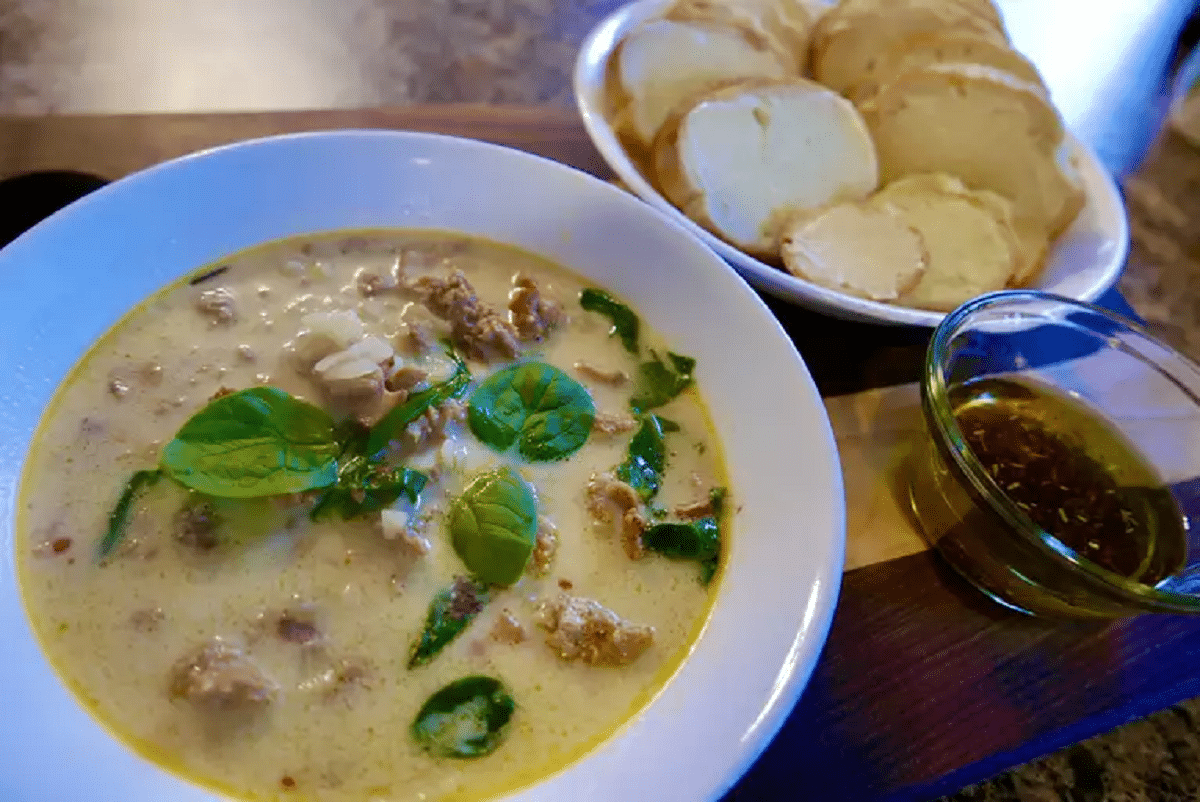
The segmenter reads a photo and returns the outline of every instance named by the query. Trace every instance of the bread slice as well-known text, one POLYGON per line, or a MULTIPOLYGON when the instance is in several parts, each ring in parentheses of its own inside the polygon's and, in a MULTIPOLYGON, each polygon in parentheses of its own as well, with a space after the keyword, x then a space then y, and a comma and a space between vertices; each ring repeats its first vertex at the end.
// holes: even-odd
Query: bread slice
POLYGON ((882 87, 907 71, 929 65, 945 63, 981 64, 999 69, 1020 80, 1039 87, 1046 92, 1044 81, 1036 67, 1025 57, 1004 43, 967 32, 948 30, 941 30, 911 35, 894 43, 888 50, 881 52, 846 94, 857 103, 862 103, 882 87))
POLYGON ((747 78, 783 78, 790 72, 780 56, 764 43, 755 44, 742 32, 734 28, 666 20, 653 20, 635 28, 621 44, 617 53, 617 78, 621 90, 628 99, 627 117, 633 134, 646 146, 650 145, 662 124, 681 100, 704 89, 747 78))
POLYGON ((904 39, 914 35, 946 31, 991 40, 1001 46, 1007 45, 1007 36, 1002 28, 965 0, 907 0, 901 3, 886 3, 881 0, 851 0, 840 4, 823 17, 816 30, 810 55, 813 74, 818 81, 840 93, 847 93, 868 73, 879 54, 888 52, 904 39))
POLYGON ((785 82, 750 81, 707 94, 666 124, 654 146, 654 167, 663 193, 684 212, 718 236, 751 254, 774 258, 778 252, 778 230, 784 219, 798 211, 816 209, 838 201, 864 198, 877 187, 877 168, 873 145, 857 110, 845 99, 813 82, 798 78, 785 82))
POLYGON ((736 28, 747 32, 752 38, 767 44, 782 56, 786 64, 799 75, 806 68, 809 38, 813 21, 811 13, 801 0, 679 0, 663 15, 666 19, 687 22, 696 22, 736 28))
POLYGON ((900 297, 901 304, 948 312, 976 295, 1004 288, 1021 266, 1021 248, 1011 224, 1011 202, 991 192, 970 190, 958 179, 943 175, 913 175, 888 185, 871 199, 870 204, 893 214, 921 234, 928 252, 927 269, 915 286, 900 297))
POLYGON ((878 301, 895 301, 918 284, 925 272, 929 257, 922 235, 898 216, 883 208, 861 202, 835 205, 815 215, 795 217, 784 226, 780 240, 780 253, 787 270, 797 276, 841 292, 878 301))
POLYGON ((1060 118, 1041 89, 1001 71, 981 65, 935 64, 907 71, 859 106, 879 152, 881 180, 885 184, 918 173, 943 173, 959 177, 969 188, 995 192, 1013 202, 1013 226, 1026 249, 1026 264, 1039 263, 1046 244, 1063 230, 1083 206, 1082 191, 1058 159, 1065 134, 1060 118))

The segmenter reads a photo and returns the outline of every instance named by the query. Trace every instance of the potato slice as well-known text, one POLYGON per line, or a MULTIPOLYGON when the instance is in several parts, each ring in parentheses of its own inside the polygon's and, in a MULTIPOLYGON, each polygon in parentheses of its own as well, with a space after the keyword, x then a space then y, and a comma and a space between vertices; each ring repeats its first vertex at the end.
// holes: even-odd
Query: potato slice
POLYGON ((848 101, 818 84, 800 78, 782 82, 756 81, 731 86, 709 94, 667 123, 654 146, 655 171, 665 195, 696 221, 735 246, 753 254, 771 258, 777 254, 779 226, 796 211, 816 209, 835 202, 863 198, 877 187, 877 170, 874 147, 857 111, 848 101))
POLYGON ((1021 266, 1021 248, 1010 222, 1011 202, 993 193, 969 190, 959 179, 942 175, 914 175, 888 185, 871 199, 870 204, 893 214, 920 233, 928 251, 927 269, 915 286, 900 297, 901 304, 942 311, 950 311, 969 299, 990 291, 1003 289, 1021 266))
POLYGON ((965 0, 909 0, 903 3, 884 3, 877 0, 850 0, 840 4, 823 17, 815 30, 810 57, 814 78, 840 93, 847 93, 867 74, 879 54, 888 52, 905 38, 918 34, 948 31, 990 40, 1001 46, 1007 45, 1007 37, 1002 27, 965 0))
POLYGON ((707 88, 746 78, 783 78, 790 72, 780 56, 765 43, 754 44, 743 32, 733 28, 665 20, 655 20, 639 26, 621 43, 617 55, 617 78, 621 90, 629 100, 625 113, 631 131, 645 146, 649 146, 663 123, 681 101, 707 88))
POLYGON ((894 301, 917 285, 925 273, 929 255, 922 235, 897 215, 866 203, 846 203, 833 206, 814 216, 796 216, 785 226, 781 236, 780 251, 785 267, 793 274, 823 286, 845 293, 878 301, 894 301))
POLYGON ((1025 265, 1039 264, 1047 243, 1068 226, 1083 205, 1083 193, 1059 158, 1065 135, 1060 117, 1040 88, 996 69, 980 65, 938 64, 907 71, 859 106, 874 139, 879 157, 881 179, 885 184, 916 173, 944 173, 958 177, 971 189, 992 191, 1013 202, 1013 227, 1023 244, 1025 265))

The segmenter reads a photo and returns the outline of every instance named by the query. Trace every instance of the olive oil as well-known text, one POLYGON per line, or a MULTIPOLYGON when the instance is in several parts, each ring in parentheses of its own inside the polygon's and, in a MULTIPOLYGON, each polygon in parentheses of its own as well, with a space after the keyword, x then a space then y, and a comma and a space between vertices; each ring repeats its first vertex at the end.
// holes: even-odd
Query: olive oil
POLYGON ((1032 522, 1085 559, 1133 581, 1153 586, 1183 567, 1188 549, 1184 516, 1159 474, 1133 443, 1086 404, 1044 384, 1025 379, 988 377, 958 385, 950 389, 951 408, 965 441, 997 486, 1032 522))

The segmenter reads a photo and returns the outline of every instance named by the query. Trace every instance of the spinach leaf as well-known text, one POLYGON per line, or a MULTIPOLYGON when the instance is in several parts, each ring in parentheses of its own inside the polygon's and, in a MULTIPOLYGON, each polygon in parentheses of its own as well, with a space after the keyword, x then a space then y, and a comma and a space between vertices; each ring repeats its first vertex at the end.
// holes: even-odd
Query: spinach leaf
POLYGON ((429 607, 421 636, 414 646, 408 665, 409 670, 428 662, 464 630, 489 601, 488 588, 485 584, 458 576, 451 584, 436 594, 429 607))
POLYGON ((512 716, 516 705, 502 682, 491 677, 475 675, 462 678, 451 683, 433 694, 422 706, 411 726, 411 734, 416 741, 434 755, 453 758, 475 758, 491 753, 500 745, 506 734, 505 728, 512 716))
POLYGON ((333 421, 325 412, 274 387, 253 387, 215 399, 189 419, 160 453, 160 468, 168 476, 187 487, 213 497, 248 498, 301 492, 331 485, 337 479, 337 459, 340 448, 335 438, 333 421))
POLYGON ((609 294, 599 289, 587 288, 580 293, 580 305, 585 310, 599 313, 609 318, 613 323, 610 335, 619 336, 626 350, 636 355, 638 351, 639 318, 629 307, 617 301, 609 294))
POLYGON ((469 570, 485 583, 498 585, 511 585, 520 578, 536 544, 537 516, 536 504, 531 488, 513 469, 505 467, 479 475, 451 505, 449 512, 449 527, 454 548, 469 570))
POLYGON ((727 488, 720 486, 712 488, 709 493, 710 505, 713 511, 713 515, 719 520, 724 510, 724 504, 728 494, 727 488))
POLYGON ((140 494, 157 483, 163 474, 158 470, 142 470, 134 473, 128 481, 121 495, 109 516, 107 530, 98 547, 98 558, 103 559, 110 555, 125 535, 129 512, 133 502, 140 494))
POLYGON ((467 366, 457 355, 450 353, 456 364, 455 372, 446 380, 409 396, 405 402, 394 407, 371 429, 365 443, 364 452, 367 456, 376 456, 386 449, 391 441, 398 439, 402 436, 407 426, 418 418, 427 410, 453 398, 461 397, 465 392, 472 376, 467 366))
POLYGON ((634 384, 634 391, 630 401, 630 406, 633 411, 639 413, 661 406, 679 395, 692 381, 692 375, 696 360, 667 351, 668 360, 664 362, 657 353, 651 351, 652 360, 639 364, 634 384))
POLYGON ((671 558, 699 561, 701 568, 701 582, 706 585, 711 581, 719 565, 720 555, 720 538, 717 517, 709 516, 690 523, 674 522, 656 524, 645 531, 642 536, 645 547, 671 558))
POLYGON ((313 521, 334 512, 347 519, 379 511, 391 505, 403 494, 413 505, 419 503, 419 495, 428 482, 428 477, 417 471, 406 468, 391 468, 380 462, 370 460, 360 454, 341 460, 337 484, 323 491, 311 511, 310 516, 313 521))
POLYGON ((661 484, 666 458, 664 431, 678 431, 678 425, 651 414, 643 417, 640 427, 630 442, 627 459, 617 467, 616 473, 618 478, 635 489, 644 502, 651 500, 657 493, 661 484))
POLYGON ((539 362, 523 362, 498 371, 482 383, 473 393, 468 403, 468 422, 473 433, 487 445, 503 453, 516 442, 518 454, 532 461, 552 461, 567 458, 587 441, 595 416, 595 406, 589 393, 584 387, 558 368, 539 362))

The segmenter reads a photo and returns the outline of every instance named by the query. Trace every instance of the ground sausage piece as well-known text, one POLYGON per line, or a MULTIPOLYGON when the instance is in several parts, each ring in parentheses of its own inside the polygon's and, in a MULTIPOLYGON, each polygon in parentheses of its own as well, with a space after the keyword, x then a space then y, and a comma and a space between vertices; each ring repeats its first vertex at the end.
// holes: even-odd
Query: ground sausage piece
POLYGON ((646 550, 642 536, 648 528, 648 522, 639 508, 632 508, 625 511, 622 518, 622 546, 628 558, 632 560, 639 560, 645 556, 646 550))
POLYGON ((538 526, 536 536, 536 542, 530 561, 530 573, 536 576, 545 575, 549 570, 558 547, 557 529, 545 516, 538 516, 538 526))
POLYGON ((359 293, 365 297, 371 297, 397 290, 400 286, 400 276, 397 264, 393 268, 382 273, 373 272, 365 269, 360 271, 356 278, 356 283, 359 293))
POLYGON ((323 642, 324 636, 315 623, 315 616, 314 611, 307 609, 299 610, 285 610, 279 617, 276 623, 276 634, 285 641, 302 645, 317 644, 323 642))
POLYGON ((466 355, 487 362, 499 359, 512 360, 519 355, 521 347, 516 329, 492 308, 479 300, 473 287, 461 271, 456 270, 445 280, 427 276, 421 277, 414 282, 414 288, 421 293, 425 304, 430 311, 451 324, 451 339, 466 355))
POLYGON ((594 418, 592 431, 608 435, 626 433, 634 430, 637 426, 637 421, 631 414, 623 413, 607 413, 597 412, 594 418))
POLYGON ((626 665, 640 656, 654 641, 654 627, 633 624, 596 601, 560 593, 555 599, 543 603, 541 610, 541 625, 549 633, 545 642, 562 659, 569 662, 578 660, 591 665, 614 666, 626 665))
POLYGON ((634 560, 640 559, 646 554, 642 538, 648 523, 641 509, 640 497, 630 485, 615 478, 610 473, 594 474, 586 487, 586 507, 594 519, 601 522, 612 522, 615 510, 619 512, 621 526, 622 546, 627 556, 634 560))
POLYGON ((483 608, 483 601, 480 600, 475 583, 463 576, 456 576, 453 581, 450 600, 445 614, 450 618, 456 620, 462 620, 479 613, 483 608))
POLYGON ((185 505, 175 516, 174 537, 180 544, 203 551, 208 551, 219 545, 218 530, 222 521, 210 502, 185 505))
POLYGON ((236 319, 236 300, 233 292, 223 286, 199 293, 195 301, 195 308, 202 314, 208 317, 213 324, 227 324, 236 319))
POLYGON ((525 629, 510 611, 505 609, 500 614, 492 628, 490 634, 491 638, 498 642, 513 645, 523 642, 527 637, 525 629))
POLYGON ((436 343, 436 338, 429 325, 409 322, 405 324, 400 334, 396 335, 397 350, 412 356, 419 356, 427 354, 432 351, 436 343))
POLYGON ((428 379, 429 372, 421 368, 413 366, 403 366, 394 371, 386 380, 385 385, 388 390, 396 392, 403 392, 407 395, 415 387, 428 379))
POLYGON ((561 323, 564 316, 562 306, 557 302, 543 298, 534 279, 524 274, 519 274, 513 278, 514 288, 510 295, 508 307, 512 324, 523 339, 540 341, 556 326, 561 323))
POLYGON ((618 369, 606 371, 582 360, 574 363, 575 370, 585 377, 606 384, 614 386, 620 386, 628 382, 629 378, 628 374, 618 369))
POLYGON ((408 425, 400 442, 402 449, 405 453, 414 453, 439 444, 446 440, 448 436, 446 429, 453 422, 462 422, 466 420, 466 406, 461 402, 451 399, 439 405, 426 409, 422 415, 408 425))
POLYGON ((264 705, 272 701, 278 691, 278 684, 266 675, 241 649, 219 638, 214 638, 181 659, 172 668, 170 674, 170 693, 172 697, 185 698, 194 702, 226 708, 244 708, 264 705))
POLYGON ((131 613, 129 619, 130 625, 137 631, 141 633, 148 633, 156 631, 165 618, 164 613, 160 607, 135 610, 131 613))
POLYGON ((707 516, 715 515, 715 511, 711 494, 704 499, 686 504, 676 506, 675 513, 678 517, 688 519, 696 519, 703 518, 707 516))

